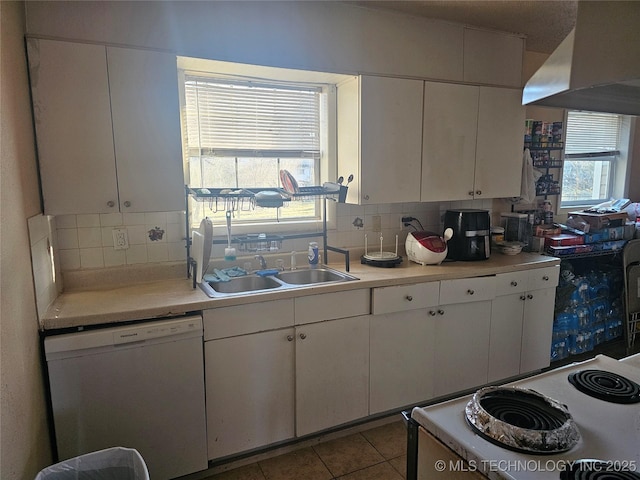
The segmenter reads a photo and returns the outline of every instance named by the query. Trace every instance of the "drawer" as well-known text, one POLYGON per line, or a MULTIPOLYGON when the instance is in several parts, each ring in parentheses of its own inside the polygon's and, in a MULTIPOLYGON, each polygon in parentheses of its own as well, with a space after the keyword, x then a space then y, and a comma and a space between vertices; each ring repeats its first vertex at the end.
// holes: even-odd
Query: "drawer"
POLYGON ((295 324, 298 325, 334 319, 365 315, 370 313, 370 289, 358 289, 349 291, 323 294, 300 297, 294 299, 295 324))
POLYGON ((528 290, 536 290, 548 288, 553 288, 558 285, 559 279, 560 266, 556 264, 556 266, 537 269, 529 270, 528 290))
POLYGON ((425 282, 416 284, 382 287, 372 289, 372 314, 380 314, 419 309, 437 305, 439 300, 439 296, 440 282, 425 282))
POLYGON ((496 296, 508 295, 510 294, 523 292, 527 290, 530 271, 528 270, 521 271, 518 271, 496 275, 496 296))
POLYGON ((479 277, 451 280, 444 280, 440 282, 440 289, 439 304, 442 305, 462 303, 494 299, 496 292, 496 276, 486 276, 484 277, 479 277))
POLYGON ((204 341, 247 334, 293 326, 294 322, 294 316, 293 299, 277 300, 257 303, 203 310, 204 341))

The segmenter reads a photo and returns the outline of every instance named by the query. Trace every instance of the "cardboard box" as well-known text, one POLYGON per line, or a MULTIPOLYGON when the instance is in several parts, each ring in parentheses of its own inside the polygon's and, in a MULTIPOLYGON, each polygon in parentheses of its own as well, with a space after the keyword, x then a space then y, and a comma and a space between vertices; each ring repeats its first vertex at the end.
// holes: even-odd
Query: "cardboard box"
POLYGON ((592 230, 600 230, 604 228, 624 226, 628 217, 627 212, 609 213, 601 213, 603 214, 580 211, 576 211, 568 213, 572 216, 579 216, 591 226, 592 230))
POLYGON ((558 235, 562 233, 561 228, 550 225, 536 225, 535 236, 540 237, 545 237, 549 236, 558 235))
POLYGON ((581 236, 569 234, 560 234, 557 235, 546 237, 545 242, 545 247, 556 246, 563 246, 580 245, 585 243, 583 237, 581 236))
POLYGON ((586 253, 594 251, 595 245, 592 244, 588 245, 584 244, 582 245, 560 246, 551 246, 546 248, 547 253, 554 256, 559 257, 570 255, 586 253))

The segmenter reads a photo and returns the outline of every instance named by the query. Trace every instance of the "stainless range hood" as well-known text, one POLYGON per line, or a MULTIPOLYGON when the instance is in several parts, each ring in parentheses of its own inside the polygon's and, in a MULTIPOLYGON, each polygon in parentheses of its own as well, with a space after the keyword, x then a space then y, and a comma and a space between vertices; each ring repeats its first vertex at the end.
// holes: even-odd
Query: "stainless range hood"
POLYGON ((527 104, 633 115, 640 115, 640 1, 582 1, 578 5, 576 26, 525 85, 523 93, 523 105, 527 104))

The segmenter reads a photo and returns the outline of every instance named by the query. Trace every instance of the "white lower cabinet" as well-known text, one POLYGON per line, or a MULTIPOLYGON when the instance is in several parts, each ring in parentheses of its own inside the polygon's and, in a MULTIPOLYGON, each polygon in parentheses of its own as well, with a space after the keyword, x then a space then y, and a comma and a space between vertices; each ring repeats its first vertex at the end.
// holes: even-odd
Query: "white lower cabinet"
POLYGON ((206 408, 207 412, 208 452, 209 459, 219 458, 267 445, 294 437, 294 328, 289 328, 209 341, 205 343, 206 408))
POLYGON ((434 396, 441 396, 481 385, 487 383, 488 367, 489 335, 491 316, 491 300, 474 302, 454 304, 440 306, 435 317, 434 375, 434 396))
POLYGON ((207 418, 208 456, 210 460, 257 448, 294 437, 294 357, 295 353, 293 319, 293 300, 289 299, 204 310, 206 411, 207 418))
POLYGON ((497 275, 497 292, 492 308, 488 381, 492 382, 547 367, 550 363, 550 351, 552 336, 555 289, 558 283, 559 267, 555 266, 525 271, 520 271, 497 275))
POLYGON ((301 436, 368 416, 369 410, 369 315, 360 316, 311 324, 296 327, 296 435, 301 436))
POLYGON ((370 326, 370 415, 426 401, 433 397, 434 364, 434 336, 435 326, 434 317, 429 314, 430 310, 422 309, 396 312, 372 316, 370 326))

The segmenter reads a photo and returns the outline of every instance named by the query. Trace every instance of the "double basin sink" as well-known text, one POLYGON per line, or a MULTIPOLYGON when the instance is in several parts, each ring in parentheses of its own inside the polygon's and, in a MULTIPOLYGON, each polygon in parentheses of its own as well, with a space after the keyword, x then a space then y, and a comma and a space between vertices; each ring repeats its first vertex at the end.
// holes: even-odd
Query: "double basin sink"
POLYGON ((309 286, 358 280, 356 277, 327 267, 320 267, 313 269, 303 269, 279 272, 275 275, 263 276, 255 274, 239 277, 235 277, 226 282, 204 282, 200 285, 202 289, 209 297, 216 298, 267 292, 277 290, 301 288, 309 286))

